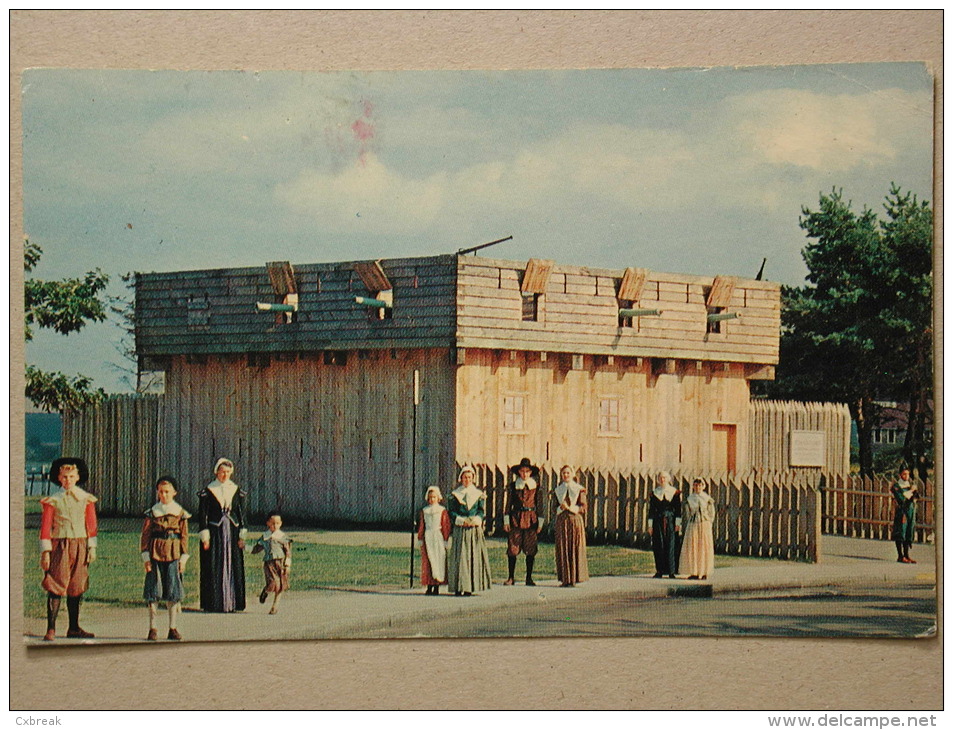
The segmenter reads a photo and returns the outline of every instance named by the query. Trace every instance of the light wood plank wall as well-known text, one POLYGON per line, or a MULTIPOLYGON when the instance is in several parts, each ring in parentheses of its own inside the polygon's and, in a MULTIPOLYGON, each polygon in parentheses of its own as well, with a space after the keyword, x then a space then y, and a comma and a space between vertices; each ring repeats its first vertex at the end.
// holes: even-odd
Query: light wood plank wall
POLYGON ((715 368, 682 368, 673 374, 652 375, 650 358, 615 357, 610 365, 605 357, 583 355, 582 370, 572 370, 570 356, 549 353, 544 361, 538 352, 466 349, 456 375, 456 403, 457 460, 462 463, 516 464, 525 455, 535 462, 557 468, 563 463, 595 469, 724 469, 724 455, 713 453, 713 424, 733 425, 736 430, 736 469, 747 469, 749 386, 741 364, 715 368), (522 433, 508 433, 503 430, 503 398, 508 395, 522 395, 525 400, 525 427, 522 433), (599 400, 612 397, 619 400, 620 435, 599 435, 599 400))
POLYGON ((527 262, 504 261, 479 257, 459 257, 458 262, 457 292, 457 343, 459 347, 508 348, 750 363, 772 365, 778 362, 780 322, 780 284, 737 278, 726 313, 738 313, 740 318, 721 322, 722 333, 707 334, 706 296, 715 278, 649 271, 637 308, 662 309, 662 316, 637 318, 634 327, 619 327, 617 291, 625 271, 555 265, 540 303, 539 321, 525 323, 521 318, 520 284, 527 262))
POLYGON ((453 378, 449 349, 426 350, 369 350, 348 352, 345 365, 326 364, 320 354, 274 358, 267 367, 249 367, 246 358, 233 356, 174 357, 166 377, 165 422, 158 467, 181 478, 184 505, 194 508, 196 492, 211 480, 214 462, 224 455, 236 464, 235 481, 249 492, 251 510, 260 513, 277 507, 293 518, 332 522, 391 523, 413 519, 410 505, 413 401, 413 370, 420 370, 421 395, 417 431, 417 486, 414 507, 419 510, 427 484, 438 484, 444 491, 454 483, 453 378))

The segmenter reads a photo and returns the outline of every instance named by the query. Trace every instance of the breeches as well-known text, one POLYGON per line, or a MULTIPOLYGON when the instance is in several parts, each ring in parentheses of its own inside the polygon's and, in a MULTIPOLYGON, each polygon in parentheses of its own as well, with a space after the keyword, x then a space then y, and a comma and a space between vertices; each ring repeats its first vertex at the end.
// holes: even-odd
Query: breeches
POLYGON ((507 551, 509 555, 514 556, 518 555, 522 551, 527 556, 535 556, 538 551, 538 538, 536 526, 524 529, 512 527, 509 530, 507 542, 508 544, 507 551))
POLYGON ((58 596, 68 596, 73 597, 80 596, 88 589, 89 579, 87 563, 87 538, 59 538, 52 540, 52 550, 50 556, 50 568, 45 574, 41 585, 48 593, 58 596))

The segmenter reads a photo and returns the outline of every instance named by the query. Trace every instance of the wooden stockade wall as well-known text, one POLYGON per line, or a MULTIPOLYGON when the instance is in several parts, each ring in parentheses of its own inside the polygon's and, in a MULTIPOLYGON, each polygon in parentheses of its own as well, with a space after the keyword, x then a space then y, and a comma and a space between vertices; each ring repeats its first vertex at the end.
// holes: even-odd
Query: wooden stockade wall
MULTIPOLYGON (((890 491, 895 479, 887 477, 861 477, 857 475, 825 475, 821 491, 823 510, 822 528, 824 533, 860 538, 890 540, 896 503, 890 491)), ((935 491, 933 481, 917 482, 920 498, 917 508, 915 539, 920 543, 932 541, 935 535, 935 491)))
MULTIPOLYGON (((724 554, 817 562, 819 556, 821 528, 821 499, 813 480, 790 472, 768 475, 751 473, 743 475, 673 475, 684 496, 690 493, 690 481, 697 476, 705 477, 708 491, 717 504, 716 519, 713 528, 716 553, 724 554)), ((586 530, 588 539, 594 543, 608 543, 651 549, 651 539, 647 531, 649 498, 656 474, 608 471, 582 470, 577 477, 587 489, 588 507, 586 530)), ((488 490, 486 527, 488 535, 503 535, 504 489, 512 478, 505 468, 477 464, 477 483, 488 490)), ((540 476, 541 488, 551 495, 559 480, 557 470, 543 469, 540 476)), ((542 514, 545 518, 544 534, 552 535, 555 506, 551 498, 546 500, 542 514)))
POLYGON ((846 404, 811 402, 752 400, 750 404, 748 431, 748 455, 749 463, 769 472, 783 471, 790 468, 790 444, 791 432, 796 430, 825 432, 825 465, 814 470, 832 473, 848 474, 850 469, 850 444, 851 418, 846 404))
POLYGON ((102 515, 138 515, 154 503, 155 495, 152 488, 157 475, 158 442, 162 416, 162 397, 154 395, 115 395, 81 412, 63 413, 63 454, 85 458, 91 475, 86 489, 99 498, 98 509, 102 515))

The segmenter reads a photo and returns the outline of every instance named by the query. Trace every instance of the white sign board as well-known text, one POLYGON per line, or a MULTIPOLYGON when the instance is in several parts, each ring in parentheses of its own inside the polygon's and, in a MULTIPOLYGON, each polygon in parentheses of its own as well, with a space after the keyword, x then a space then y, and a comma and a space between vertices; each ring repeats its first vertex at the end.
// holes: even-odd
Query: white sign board
POLYGON ((806 467, 822 467, 826 465, 825 453, 826 449, 826 435, 824 431, 791 430, 790 435, 790 452, 789 465, 793 467, 797 466, 806 467))

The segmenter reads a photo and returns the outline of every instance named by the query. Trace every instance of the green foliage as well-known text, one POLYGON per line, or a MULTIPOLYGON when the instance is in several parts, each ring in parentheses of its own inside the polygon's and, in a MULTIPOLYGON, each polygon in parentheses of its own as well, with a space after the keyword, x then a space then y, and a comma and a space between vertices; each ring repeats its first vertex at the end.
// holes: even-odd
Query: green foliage
POLYGON ((26 386, 25 393, 34 405, 47 411, 77 411, 106 397, 105 392, 101 389, 93 389, 90 378, 80 375, 70 377, 58 372, 48 373, 29 365, 26 368, 26 386))
POLYGON ((799 224, 811 240, 802 252, 809 271, 806 286, 782 288, 782 341, 776 384, 768 387, 771 396, 846 402, 859 429, 861 472, 872 472, 872 432, 879 422, 878 397, 909 401, 912 420, 920 423, 929 398, 932 373, 932 212, 928 203, 892 184, 884 204, 885 218, 866 208, 857 214, 838 189, 820 197, 818 209, 803 208, 799 224))
MULTIPOLYGON (((109 278, 97 268, 80 278, 71 278, 55 281, 29 279, 24 282, 25 296, 25 337, 28 342, 32 339, 34 326, 51 329, 65 335, 79 331, 88 323, 106 320, 106 311, 102 296, 109 278)), ((80 375, 70 377, 58 372, 47 373, 33 366, 26 366, 26 396, 38 407, 48 410, 75 410, 106 396, 101 389, 92 389, 90 378, 80 375)), ((24 270, 31 273, 42 256, 42 248, 26 240, 24 247, 24 270)))

